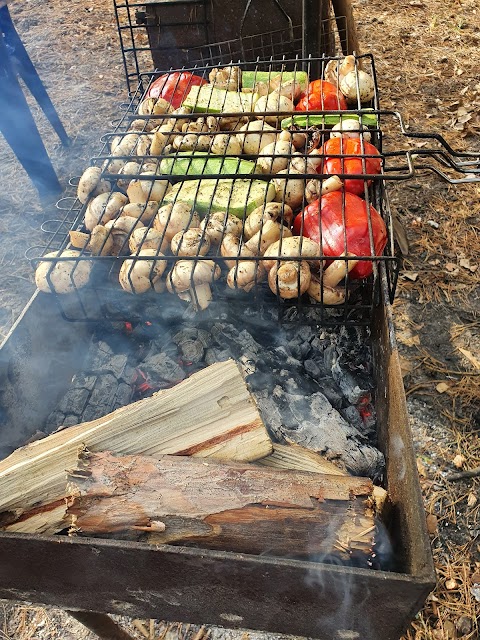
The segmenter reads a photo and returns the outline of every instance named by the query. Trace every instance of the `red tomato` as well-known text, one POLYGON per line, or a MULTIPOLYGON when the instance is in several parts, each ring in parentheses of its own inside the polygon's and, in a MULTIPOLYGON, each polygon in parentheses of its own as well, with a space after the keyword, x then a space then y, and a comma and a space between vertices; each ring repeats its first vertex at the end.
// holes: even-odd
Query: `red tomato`
MULTIPOLYGON (((318 167, 318 172, 330 175, 351 174, 379 174, 381 170, 381 158, 364 158, 361 156, 370 155, 380 156, 379 151, 370 143, 363 141, 363 152, 362 149, 362 143, 360 139, 348 139, 340 137, 336 137, 328 140, 321 148, 321 153, 326 156, 325 162, 318 167), (330 154, 335 155, 341 155, 346 157, 328 157, 330 154), (365 162, 365 170, 362 163, 365 162)), ((364 180, 360 179, 345 179, 344 183, 346 191, 358 195, 363 195, 364 191, 364 180)), ((366 183, 370 184, 371 180, 366 183)))
POLYGON ((329 82, 321 80, 315 80, 308 85, 308 90, 300 95, 300 100, 296 106, 296 110, 300 111, 317 110, 347 110, 347 104, 344 97, 335 85, 329 82))
POLYGON ((147 97, 157 98, 161 97, 169 102, 173 108, 178 108, 186 98, 192 86, 207 84, 207 80, 199 76, 194 75, 188 72, 173 72, 161 76, 152 83, 147 93, 147 97))
MULTIPOLYGON (((296 216, 293 227, 294 235, 302 235, 311 239, 320 244, 320 225, 321 227, 321 249, 324 255, 334 257, 340 256, 346 252, 361 256, 381 256, 387 241, 387 231, 384 221, 374 207, 370 205, 370 215, 374 244, 373 252, 370 244, 367 205, 364 200, 353 194, 341 191, 337 191, 326 194, 306 207, 303 211, 296 216), (341 212, 344 206, 344 218, 341 212)), ((349 278, 362 279, 372 274, 372 261, 359 261, 349 274, 349 278)))

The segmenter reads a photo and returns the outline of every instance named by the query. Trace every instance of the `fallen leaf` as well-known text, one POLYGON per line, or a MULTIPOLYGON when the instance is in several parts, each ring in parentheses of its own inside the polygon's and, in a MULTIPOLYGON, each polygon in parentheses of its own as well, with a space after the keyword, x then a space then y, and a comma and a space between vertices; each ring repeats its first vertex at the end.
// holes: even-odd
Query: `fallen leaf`
POLYGON ((471 582, 474 584, 480 584, 480 572, 476 572, 472 574, 471 578, 471 582))
POLYGON ((476 369, 480 369, 480 362, 471 352, 466 349, 457 346, 457 350, 461 352, 464 356, 476 369))
POLYGON ((454 457, 453 462, 453 464, 456 468, 461 469, 463 466, 465 462, 465 456, 462 455, 462 454, 458 454, 454 457))
POLYGON ((476 504, 478 500, 478 499, 475 493, 472 492, 468 494, 467 504, 469 508, 473 508, 476 504))
POLYGON ((419 476, 426 478, 427 476, 427 472, 425 467, 422 461, 418 458, 417 457, 416 462, 417 469, 419 476))
POLYGON ((408 374, 412 372, 414 365, 412 360, 404 357, 405 356, 400 356, 400 364, 402 376, 403 377, 407 376, 408 374))
POLYGON ((428 514, 426 518, 427 526, 427 530, 430 536, 431 535, 436 535, 438 530, 438 521, 437 517, 433 514, 428 514))
POLYGON ((456 270, 457 269, 457 265, 454 263, 453 263, 450 262, 445 264, 445 268, 448 272, 452 272, 456 270))
POLYGON ((451 578, 450 578, 446 580, 445 585, 447 589, 448 590, 452 590, 456 588, 457 587, 457 583, 455 579, 451 578))
POLYGON ((410 271, 405 271, 401 274, 407 279, 414 282, 418 279, 419 275, 418 272, 410 271))
POLYGON ((437 392, 441 394, 445 392, 450 388, 448 384, 444 382, 442 382, 438 384, 437 383, 436 388, 437 392))

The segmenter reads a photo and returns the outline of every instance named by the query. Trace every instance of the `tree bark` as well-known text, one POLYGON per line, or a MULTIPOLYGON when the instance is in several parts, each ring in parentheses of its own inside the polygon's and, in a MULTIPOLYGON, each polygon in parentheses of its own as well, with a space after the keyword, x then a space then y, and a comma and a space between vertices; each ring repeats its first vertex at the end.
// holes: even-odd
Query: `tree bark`
POLYGON ((368 558, 373 551, 375 540, 375 508, 372 496, 373 486, 370 479, 264 468, 250 464, 231 464, 167 455, 158 460, 145 456, 115 456, 109 452, 95 453, 85 452, 80 456, 78 468, 69 475, 67 520, 77 534, 148 541, 157 544, 176 544, 228 551, 302 558, 336 556, 346 561, 356 556, 368 558))
POLYGON ((133 454, 142 453, 157 457, 164 453, 234 460, 251 461, 259 459, 272 452, 272 444, 253 400, 235 363, 231 360, 207 367, 171 389, 161 391, 148 398, 122 408, 100 419, 70 427, 19 449, 0 463, 0 529, 28 533, 55 533, 63 528, 66 470, 76 467, 79 449, 85 446, 92 450, 112 450, 119 454, 133 454))

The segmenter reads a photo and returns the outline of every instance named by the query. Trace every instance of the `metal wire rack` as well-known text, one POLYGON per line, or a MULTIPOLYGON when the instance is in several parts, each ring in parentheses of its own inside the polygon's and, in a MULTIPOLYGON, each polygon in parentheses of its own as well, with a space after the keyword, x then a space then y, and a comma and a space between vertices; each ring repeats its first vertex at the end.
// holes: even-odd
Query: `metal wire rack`
POLYGON ((342 44, 347 40, 347 22, 344 16, 333 16, 330 0, 302 3, 295 0, 265 0, 258 2, 251 0, 236 0, 226 3, 216 0, 114 0, 114 7, 128 90, 135 91, 141 75, 155 69, 179 68, 184 66, 216 64, 227 64, 233 61, 244 61, 264 60, 269 58, 294 57, 299 54, 304 57, 313 52, 317 55, 332 55, 342 51, 342 44), (266 16, 268 16, 268 31, 264 30, 266 16))
MULTIPOLYGON (((475 154, 457 154, 439 135, 407 134, 399 113, 380 110, 374 62, 370 55, 354 57, 357 81, 360 64, 374 79, 373 97, 368 105, 357 102, 351 109, 296 111, 247 110, 243 105, 216 105, 211 85, 205 84, 207 99, 202 101, 202 87, 193 87, 193 103, 169 113, 154 113, 154 109, 172 111, 168 104, 148 96, 162 73, 145 74, 115 130, 103 136, 101 152, 91 160, 104 183, 105 194, 89 198, 83 205, 75 198, 65 198, 59 204, 60 217, 43 225, 49 237, 48 245, 29 252, 34 264, 45 263, 44 288, 52 290, 66 320, 131 320, 140 316, 149 303, 168 306, 178 293, 187 309, 219 317, 225 306, 250 304, 273 309, 280 320, 306 319, 323 325, 368 324, 378 300, 381 269, 385 268, 390 298, 394 297, 399 265, 394 251, 393 226, 386 185, 389 181, 410 179, 418 169, 434 171, 450 182, 473 181, 480 172, 475 154), (317 218, 315 237, 319 246, 313 255, 304 255, 302 245, 294 255, 285 255, 281 246, 288 246, 293 213, 303 212, 310 202, 322 202, 322 212, 317 218), (268 132, 284 136, 284 146, 267 152, 246 147, 244 137, 241 152, 230 146, 252 122, 264 123, 271 122, 268 132), (342 129, 347 118, 361 120, 366 128, 360 132, 354 173, 347 166, 352 157, 342 141, 336 154, 324 151, 336 122, 342 129), (381 125, 390 118, 404 135, 430 139, 438 145, 429 149, 384 152, 385 137, 381 125), (273 199, 278 201, 277 217, 272 219, 277 245, 270 258, 263 252, 267 225, 260 226, 256 234, 246 230, 252 209, 270 207, 273 199), (237 215, 241 239, 226 249, 227 218, 220 223, 221 243, 211 241, 205 222, 201 225, 196 213, 206 221, 222 210, 237 215), (191 272, 188 286, 176 283, 172 274, 180 261, 192 265, 210 265, 206 297, 214 299, 209 306, 191 272), (363 251, 352 250, 348 184, 353 185, 357 205, 364 208, 363 251), (187 205, 187 219, 181 223, 177 243, 186 243, 186 227, 197 229, 195 250, 189 252, 173 247, 174 205, 187 205), (337 251, 327 246, 323 202, 336 199, 338 208, 337 251), (278 273, 271 278, 272 266, 293 265, 292 297, 283 295, 278 273), (303 189, 299 200, 290 208, 288 194, 272 162, 286 167, 282 178, 303 189), (322 195, 332 178, 331 160, 338 162, 334 172, 344 185, 335 195, 322 195), (315 287, 303 290, 300 262, 308 263, 315 287), (374 207, 385 227, 386 245, 379 250, 376 243, 377 217, 374 207), (95 250, 89 244, 98 223, 109 230, 95 250), (144 264, 144 284, 139 285, 135 269, 144 264), (79 248, 75 257, 57 254, 73 246, 79 248), (332 265, 344 276, 332 284, 332 265), (66 263, 67 276, 60 278, 57 272, 66 263), (249 275, 246 283, 240 284, 243 268, 249 275), (241 204, 235 189, 239 184, 242 188, 241 204), (294 136, 306 143, 294 145, 294 136), (171 293, 158 293, 167 286, 171 293), (315 167, 308 163, 315 157, 315 167), (374 172, 371 162, 378 163, 374 172)), ((320 65, 323 77, 328 65, 339 70, 340 57, 315 59, 284 59, 225 66, 227 76, 236 73, 251 85, 285 79, 305 84, 314 65, 320 65)), ((180 70, 206 80, 216 72, 213 65, 180 70)), ((300 214, 296 232, 301 238, 305 230, 305 217, 300 214)), ((186 87, 181 103, 190 104, 192 87, 186 87)), ((252 99, 252 92, 243 93, 245 101, 252 99)), ((172 87, 173 92, 181 90, 178 83, 172 87)), ((168 79, 181 79, 180 72, 168 79)), ((241 93, 230 92, 239 100, 241 93)))

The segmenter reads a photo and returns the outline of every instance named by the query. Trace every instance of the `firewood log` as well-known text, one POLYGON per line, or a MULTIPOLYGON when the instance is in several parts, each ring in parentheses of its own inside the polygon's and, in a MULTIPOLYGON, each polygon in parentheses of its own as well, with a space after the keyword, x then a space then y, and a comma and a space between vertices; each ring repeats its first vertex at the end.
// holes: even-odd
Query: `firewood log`
POLYGON ((264 468, 254 464, 230 463, 166 455, 156 459, 146 456, 115 456, 110 452, 95 453, 85 452, 80 455, 78 467, 69 474, 67 519, 74 534, 148 541, 155 544, 173 544, 247 553, 277 555, 300 558, 338 557, 345 561, 357 556, 366 559, 373 552, 375 543, 375 509, 372 497, 373 487, 370 479, 264 468))
POLYGON ((86 446, 92 450, 112 450, 119 454, 145 454, 156 456, 166 453, 234 460, 251 461, 259 459, 272 452, 272 444, 255 405, 236 364, 231 360, 205 368, 174 387, 157 393, 150 398, 131 404, 95 421, 80 424, 57 432, 17 450, 0 463, 0 529, 29 533, 54 533, 61 530, 65 508, 64 501, 67 470, 76 467, 79 448, 86 446))

